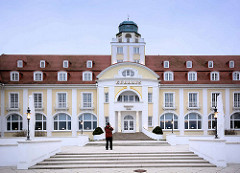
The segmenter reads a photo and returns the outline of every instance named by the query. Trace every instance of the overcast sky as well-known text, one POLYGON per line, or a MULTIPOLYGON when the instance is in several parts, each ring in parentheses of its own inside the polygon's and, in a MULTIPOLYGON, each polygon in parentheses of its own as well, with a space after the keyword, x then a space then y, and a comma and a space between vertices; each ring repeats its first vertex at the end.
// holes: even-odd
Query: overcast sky
POLYGON ((111 39, 115 37, 118 30, 118 26, 122 21, 127 20, 127 16, 138 25, 139 32, 145 40, 146 44, 146 55, 153 55, 240 55, 240 0, 0 0, 0 53, 11 54, 75 54, 79 55, 88 54, 98 54, 111 55, 111 50, 110 45, 111 39))

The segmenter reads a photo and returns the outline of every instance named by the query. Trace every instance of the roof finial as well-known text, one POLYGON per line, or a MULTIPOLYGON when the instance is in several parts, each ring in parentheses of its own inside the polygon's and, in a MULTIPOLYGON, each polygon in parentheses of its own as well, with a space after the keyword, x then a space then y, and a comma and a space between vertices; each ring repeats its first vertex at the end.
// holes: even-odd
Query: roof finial
POLYGON ((130 19, 129 13, 128 16, 127 20, 129 21, 129 17, 130 19))

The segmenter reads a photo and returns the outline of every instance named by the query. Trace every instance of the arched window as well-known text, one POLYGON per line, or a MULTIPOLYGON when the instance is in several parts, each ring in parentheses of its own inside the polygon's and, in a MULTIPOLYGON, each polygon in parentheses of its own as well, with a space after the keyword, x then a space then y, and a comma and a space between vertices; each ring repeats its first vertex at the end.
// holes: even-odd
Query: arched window
POLYGON ((128 91, 124 92, 120 95, 119 96, 117 100, 117 102, 139 102, 139 98, 138 95, 131 91, 128 91))
POLYGON ((169 71, 168 72, 164 72, 164 81, 173 81, 174 79, 174 73, 169 71))
POLYGON ((235 114, 231 115, 230 120, 230 128, 233 129, 240 129, 240 112, 236 112, 238 113, 233 113, 235 114))
POLYGON ((7 121, 7 130, 9 131, 22 130, 22 117, 20 115, 16 114, 11 114, 13 115, 8 116, 7 121))
POLYGON ((233 80, 240 80, 240 72, 238 71, 234 71, 236 72, 233 72, 232 76, 233 80))
POLYGON ((57 114, 54 118, 54 130, 71 130, 71 117, 68 115, 64 113, 61 113, 57 114))
POLYGON ((208 116, 208 129, 215 129, 215 123, 214 114, 212 114, 208 116))
POLYGON ((134 71, 129 69, 125 70, 122 72, 122 74, 125 78, 126 77, 133 77, 134 75, 134 71))
POLYGON ((46 118, 43 114, 37 113, 36 112, 35 119, 35 130, 46 130, 46 118))
POLYGON ((185 118, 185 129, 201 129, 201 116, 199 114, 195 113, 190 113, 186 115, 185 118))
POLYGON ((174 129, 178 129, 178 116, 172 113, 167 113, 163 114, 160 118, 160 127, 163 129, 172 129, 172 124, 174 129), (172 123, 173 120, 173 125, 172 123))
POLYGON ((90 113, 85 113, 79 116, 79 130, 94 130, 97 126, 97 117, 94 115, 90 113))
POLYGON ((220 79, 220 77, 219 72, 211 72, 210 75, 210 80, 213 81, 219 81, 220 79))

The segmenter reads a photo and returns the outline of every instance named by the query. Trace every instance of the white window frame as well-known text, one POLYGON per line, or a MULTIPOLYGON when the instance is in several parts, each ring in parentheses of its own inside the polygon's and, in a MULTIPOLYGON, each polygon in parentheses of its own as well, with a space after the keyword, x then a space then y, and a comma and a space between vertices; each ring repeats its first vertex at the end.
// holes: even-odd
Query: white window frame
POLYGON ((34 106, 35 109, 42 109, 43 107, 43 93, 41 92, 33 92, 35 93, 31 93, 33 94, 34 106), (35 95, 41 95, 41 101, 37 100, 39 99, 38 97, 36 101, 35 99, 35 95))
POLYGON ((97 120, 98 122, 97 116, 92 113, 86 113, 88 112, 81 114, 78 118, 79 125, 81 122, 82 120, 82 128, 80 128, 80 125, 78 128, 79 130, 88 131, 93 131, 95 128, 94 127, 94 123, 96 123, 96 127, 97 127, 97 120), (91 124, 91 129, 85 129, 85 124, 84 126, 85 122, 90 122, 91 124), (84 117, 85 114, 90 114, 91 115, 91 119, 89 120, 85 120, 84 117))
POLYGON ((57 92, 56 95, 56 108, 59 109, 67 109, 68 107, 68 102, 67 104, 68 97, 68 93, 66 92, 57 92), (66 96, 66 100, 64 103, 64 99, 61 103, 59 99, 59 94, 65 94, 66 96))
POLYGON ((55 125, 55 121, 57 124, 57 129, 56 130, 54 129, 54 124, 53 126, 53 130, 55 131, 71 131, 72 127, 71 123, 72 119, 71 116, 66 113, 60 113, 58 114, 53 117, 53 121, 55 125), (60 122, 66 122, 66 129, 59 129, 59 126, 60 122), (60 114, 65 114, 66 116, 66 120, 59 120, 59 118, 60 114), (70 124, 71 129, 68 129, 69 125, 70 124), (58 119, 56 120, 55 119, 58 115, 58 119), (68 119, 70 116, 70 120, 68 119))
POLYGON ((197 92, 188 92, 188 107, 191 108, 198 108, 199 106, 199 93, 197 92), (190 94, 197 94, 197 100, 195 101, 196 102, 190 101, 190 94))
POLYGON ((117 47, 117 51, 116 49, 117 53, 118 54, 123 54, 123 47, 117 47))
POLYGON ((240 107, 240 92, 233 92, 233 108, 235 108, 239 109, 240 107), (235 94, 239 95, 237 100, 236 101, 235 103, 235 94))
POLYGON ((233 81, 239 81, 240 79, 240 72, 239 71, 235 71, 232 73, 232 77, 233 81))
POLYGON ((197 72, 188 72, 188 81, 197 81, 197 72))
POLYGON ((34 71, 33 80, 36 81, 43 81, 43 73, 40 71, 36 71, 35 73, 34 71), (36 74, 37 75, 40 74, 41 75, 40 79, 37 79, 37 78, 36 74))
POLYGON ((20 115, 16 113, 14 113, 10 114, 10 115, 6 117, 6 122, 7 122, 6 126, 6 130, 9 132, 13 132, 20 131, 23 129, 23 117, 20 115), (15 123, 13 122, 18 123, 18 129, 14 130, 16 129, 13 129, 12 124, 15 123), (17 115, 18 116, 18 120, 12 120, 12 116, 14 115, 17 115), (8 130, 7 125, 9 122, 10 124, 10 130, 8 130), (11 117, 9 121, 8 120, 9 117, 11 117), (21 127, 22 124, 22 129, 21 127))
POLYGON ((9 109, 19 109, 19 92, 10 92, 9 95, 9 109), (18 97, 17 98, 17 102, 14 100, 12 103, 11 96, 12 94, 16 94, 18 97), (13 102, 13 107, 12 105, 13 102))
POLYGON ((215 108, 215 105, 217 108, 217 96, 215 95, 219 95, 218 96, 222 93, 220 92, 211 92, 211 108, 215 108), (214 93, 214 98, 213 96, 214 93))
POLYGON ((45 60, 40 60, 40 68, 45 68, 46 64, 45 60))
POLYGON ((93 107, 93 92, 82 92, 81 95, 81 99, 82 97, 81 101, 82 105, 81 106, 84 110, 84 108, 88 108, 92 109, 93 107), (91 100, 89 101, 84 101, 84 95, 86 94, 90 94, 90 96, 91 100))
POLYGON ((235 121, 240 121, 240 119, 235 119, 235 116, 233 116, 239 112, 236 112, 231 115, 230 116, 230 129, 232 129, 239 130, 240 128, 240 127, 237 127, 236 129, 235 121))
POLYGON ((122 71, 122 76, 125 77, 134 77, 135 75, 135 74, 134 70, 130 69, 126 69, 122 71))
POLYGON ((92 68, 93 67, 93 63, 92 60, 88 60, 86 63, 86 67, 88 68, 92 68))
POLYGON ((153 117, 152 116, 148 116, 148 127, 153 127, 153 117))
POLYGON ((234 61, 232 60, 230 61, 229 62, 229 68, 234 68, 234 61))
POLYGON ((174 108, 175 106, 175 93, 173 92, 164 92, 164 108, 174 108), (166 102, 166 94, 172 94, 173 100, 172 104, 171 102, 167 103, 166 102), (169 103, 170 103, 170 104, 169 105, 169 103))
POLYGON ((186 68, 192 68, 192 61, 187 61, 186 64, 186 68))
POLYGON ((215 129, 215 121, 214 114, 210 114, 208 117, 208 130, 211 130, 215 129), (210 129, 209 126, 209 121, 210 123, 210 129))
POLYGON ((208 61, 208 68, 213 68, 214 66, 214 62, 212 61, 208 61))
POLYGON ((196 112, 192 112, 188 113, 188 114, 184 116, 184 128, 186 130, 202 130, 203 126, 203 119, 202 121, 203 117, 198 113, 196 112), (194 118, 192 121, 194 120, 196 123, 196 127, 198 128, 193 129, 195 128, 190 128, 190 123, 189 123, 191 119, 189 119, 189 114, 190 114, 193 113, 197 115, 195 120, 194 118), (188 124, 188 128, 185 128, 185 122, 186 120, 188 124), (199 128, 198 120, 199 121, 201 121, 200 126, 201 124, 201 128, 199 128), (198 119, 198 116, 200 116, 200 119, 198 119), (185 117, 188 116, 187 120, 185 117))
POLYGON ((210 73, 210 80, 213 81, 219 81, 220 79, 220 73, 215 71, 214 71, 210 73))
POLYGON ((164 61, 163 65, 164 63, 164 68, 169 68, 170 64, 169 66, 169 61, 164 61))
POLYGON ((47 118, 44 114, 40 113, 36 113, 35 116, 35 131, 46 131, 47 127, 47 118), (41 129, 36 129, 36 123, 39 122, 41 123, 41 129), (37 120, 36 118, 37 114, 39 114, 43 117, 42 118, 41 120, 37 120), (44 129, 44 128, 44 123, 46 123, 46 127, 45 125, 46 129, 44 129))
POLYGON ((15 71, 11 71, 13 72, 10 72, 10 81, 19 81, 19 72, 15 71))
POLYGON ((137 47, 132 48, 134 49, 134 54, 140 54, 140 49, 141 48, 137 47))
POLYGON ((164 81, 173 81, 174 79, 174 73, 170 71, 166 71, 165 73, 164 71, 164 81), (167 75, 167 76, 166 77, 166 75, 167 75))
POLYGON ((23 68, 23 60, 18 60, 17 63, 17 67, 19 68, 23 68))
POLYGON ((179 128, 178 123, 178 118, 179 118, 175 113, 169 112, 165 112, 164 114, 160 116, 160 127, 164 130, 171 130, 171 128, 167 128, 166 125, 167 122, 169 122, 169 118, 167 121, 166 118, 166 114, 171 114, 172 115, 172 119, 170 121, 174 120, 173 121, 173 125, 172 123, 173 127, 174 131, 175 130, 179 128), (161 120, 162 120, 163 126, 162 128, 161 124, 161 120), (175 125, 176 123, 176 127, 175 125))
POLYGON ((58 71, 58 81, 67 81, 68 79, 68 73, 64 71, 60 71, 59 73, 58 71), (63 76, 64 76, 64 77, 63 78, 63 76))
POLYGON ((82 73, 82 80, 85 81, 92 81, 92 72, 90 71, 86 71, 82 73), (89 76, 88 77, 88 75, 89 75, 89 76))
POLYGON ((105 99, 104 97, 105 103, 109 103, 109 93, 107 92, 104 93, 105 99))
POLYGON ((151 92, 148 92, 148 103, 153 103, 153 96, 151 92))
POLYGON ((68 68, 69 66, 69 61, 68 60, 64 60, 63 63, 63 68, 68 68))

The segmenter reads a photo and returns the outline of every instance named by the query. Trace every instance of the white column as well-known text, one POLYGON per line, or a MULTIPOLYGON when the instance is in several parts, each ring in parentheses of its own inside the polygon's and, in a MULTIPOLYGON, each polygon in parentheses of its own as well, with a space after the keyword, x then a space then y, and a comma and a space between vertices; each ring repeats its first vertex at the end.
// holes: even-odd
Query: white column
POLYGON ((154 96, 153 99, 153 127, 155 127, 159 125, 158 115, 159 113, 159 87, 157 86, 155 87, 153 87, 153 91, 152 95, 154 96))
POLYGON ((225 118, 224 116, 225 120, 225 129, 230 129, 230 109, 232 109, 230 106, 230 89, 228 88, 226 89, 225 90, 225 118))
POLYGON ((147 86, 143 86, 142 96, 143 98, 143 104, 142 119, 142 127, 146 129, 148 129, 148 88, 147 86))
POLYGON ((6 129, 6 127, 5 122, 6 122, 4 113, 5 107, 5 98, 4 100, 5 96, 4 88, 2 85, 1 90, 1 114, 0 119, 1 123, 0 121, 1 127, 1 137, 4 137, 4 132, 6 129))
POLYGON ((77 136, 78 125, 77 110, 77 89, 72 89, 72 111, 71 124, 72 132, 72 136, 75 137, 77 136))
MULTIPOLYGON (((23 118, 23 129, 26 130, 27 130, 28 126, 27 122, 27 118, 26 113, 29 105, 28 104, 29 99, 28 94, 28 89, 23 89, 23 97, 22 99, 23 107, 22 111, 23 109, 23 116, 22 114, 23 118)), ((31 114, 31 116, 36 116, 32 114, 31 114)), ((20 98, 19 101, 20 103, 20 98)))
POLYGON ((118 111, 118 132, 121 132, 122 131, 121 122, 121 111, 118 111))
POLYGON ((204 135, 207 135, 208 133, 208 100, 207 93, 207 89, 203 89, 203 109, 202 124, 202 128, 204 132, 204 135))
POLYGON ((140 124, 139 119, 139 111, 136 111, 136 132, 139 132, 139 122, 140 124))
POLYGON ((30 133, 29 133, 31 141, 35 136, 35 111, 34 100, 33 95, 30 95, 28 98, 29 102, 28 100, 28 106, 31 111, 31 118, 29 124, 30 133))
POLYGON ((111 125, 114 129, 114 133, 115 131, 115 124, 116 126, 115 122, 115 118, 114 103, 114 87, 109 87, 109 121, 111 125))
POLYGON ((53 127, 53 123, 52 108, 52 89, 47 89, 47 119, 46 117, 47 121, 47 135, 49 138, 52 134, 53 127))
MULTIPOLYGON (((100 86, 98 88, 98 111, 99 123, 98 127, 99 126, 103 129, 104 129, 105 123, 104 108, 104 100, 105 102, 104 96, 105 98, 104 91, 104 87, 100 86)), ((110 93, 109 96, 110 98, 110 93)))
POLYGON ((180 135, 184 135, 184 95, 183 91, 184 92, 182 88, 180 89, 179 90, 179 110, 180 114, 178 118, 178 123, 180 134, 180 135))

